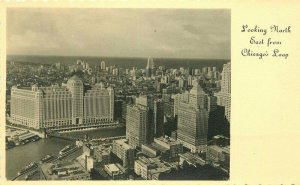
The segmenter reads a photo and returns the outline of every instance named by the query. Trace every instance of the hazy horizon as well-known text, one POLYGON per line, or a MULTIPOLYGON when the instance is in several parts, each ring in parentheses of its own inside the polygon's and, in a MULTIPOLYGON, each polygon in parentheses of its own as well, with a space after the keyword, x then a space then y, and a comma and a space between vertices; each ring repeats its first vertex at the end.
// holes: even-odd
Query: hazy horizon
POLYGON ((16 56, 22 56, 39 57, 76 57, 99 58, 133 58, 148 59, 146 58, 161 59, 179 59, 196 60, 231 60, 231 58, 191 58, 185 57, 181 58, 169 57, 156 57, 150 56, 152 57, 140 56, 142 57, 134 56, 97 56, 92 55, 88 56, 80 55, 50 55, 44 54, 39 55, 21 54, 8 54, 5 56, 9 57, 16 56))

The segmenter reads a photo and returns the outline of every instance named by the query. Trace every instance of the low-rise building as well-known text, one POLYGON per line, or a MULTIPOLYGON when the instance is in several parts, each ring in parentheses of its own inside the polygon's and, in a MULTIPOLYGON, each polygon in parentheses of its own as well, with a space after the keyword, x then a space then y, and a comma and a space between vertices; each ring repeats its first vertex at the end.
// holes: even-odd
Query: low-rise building
POLYGON ((47 180, 91 180, 90 173, 82 167, 79 163, 80 162, 75 161, 69 162, 71 161, 63 161, 65 162, 60 162, 55 164, 49 163, 45 163, 41 166, 41 170, 44 175, 46 181, 47 180))
POLYGON ((97 146, 93 146, 94 150, 94 156, 93 156, 96 162, 97 167, 98 166, 102 166, 110 163, 111 159, 110 154, 111 149, 109 147, 101 145, 97 146))
POLYGON ((95 165, 95 161, 93 157, 94 156, 89 156, 85 153, 84 152, 81 156, 77 157, 77 161, 80 163, 83 168, 89 172, 93 169, 95 165))
POLYGON ((163 173, 169 173, 171 170, 171 168, 167 167, 157 167, 159 168, 155 168, 148 171, 148 179, 155 180, 160 180, 160 175, 163 173))
POLYGON ((165 172, 170 172, 171 170, 171 166, 167 163, 162 161, 158 158, 147 158, 142 156, 137 160, 135 161, 134 172, 138 175, 147 180, 158 180, 159 178, 159 174, 165 172))
POLYGON ((229 153, 229 150, 224 147, 222 147, 215 145, 210 145, 212 146, 208 146, 207 155, 207 161, 214 163, 219 163, 220 161, 224 161, 225 159, 225 155, 229 153))
POLYGON ((212 141, 213 145, 222 146, 228 146, 230 144, 230 140, 229 138, 222 135, 217 135, 213 137, 211 143, 212 141))
POLYGON ((141 157, 137 160, 135 160, 134 167, 134 171, 136 174, 141 176, 142 178, 147 179, 148 179, 148 170, 153 169, 156 167, 155 162, 152 160, 145 157, 141 157))
POLYGON ((113 141, 112 152, 114 154, 123 161, 123 166, 124 168, 128 168, 133 169, 134 165, 134 162, 135 150, 129 145, 127 140, 125 139, 118 139, 120 140, 115 140, 113 141))
POLYGON ((195 167, 200 165, 201 166, 205 165, 206 163, 206 161, 196 154, 195 154, 188 152, 187 153, 179 154, 180 158, 179 164, 182 165, 183 165, 184 161, 188 163, 190 165, 196 166, 195 167))
POLYGON ((208 162, 213 164, 214 165, 220 166, 224 171, 228 172, 230 163, 230 150, 229 146, 223 147, 222 147, 215 145, 211 145, 213 146, 208 146, 207 156, 206 157, 208 162))
POLYGON ((144 144, 143 146, 142 144, 141 150, 142 148, 142 153, 149 157, 157 157, 159 155, 159 151, 150 145, 148 144, 144 144))
POLYGON ((122 167, 123 166, 118 163, 114 164, 110 164, 104 165, 104 169, 106 173, 110 176, 112 180, 119 180, 126 179, 127 174, 126 173, 126 169, 122 167))
POLYGON ((174 138, 164 137, 159 137, 161 138, 156 138, 155 137, 154 142, 157 144, 169 150, 169 156, 170 158, 175 157, 179 154, 182 153, 183 153, 183 145, 179 142, 173 139, 174 138))

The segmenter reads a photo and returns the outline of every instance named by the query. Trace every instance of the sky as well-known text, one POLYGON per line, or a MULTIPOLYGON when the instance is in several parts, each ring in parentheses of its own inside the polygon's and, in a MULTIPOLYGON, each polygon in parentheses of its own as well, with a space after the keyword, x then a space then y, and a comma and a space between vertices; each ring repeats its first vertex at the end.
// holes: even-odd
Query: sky
POLYGON ((230 34, 231 20, 230 10, 226 9, 91 9, 69 8, 9 8, 7 11, 7 54, 32 55, 80 56, 101 56, 124 57, 142 57, 165 58, 192 58, 215 59, 230 59, 231 38, 230 34))

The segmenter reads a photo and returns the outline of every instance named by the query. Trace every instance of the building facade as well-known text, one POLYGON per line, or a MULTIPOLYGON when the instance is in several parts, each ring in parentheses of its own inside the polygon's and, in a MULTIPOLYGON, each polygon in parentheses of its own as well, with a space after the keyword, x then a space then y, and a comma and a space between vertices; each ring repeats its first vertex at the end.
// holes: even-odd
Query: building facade
POLYGON ((140 147, 141 147, 142 144, 149 143, 149 134, 148 130, 149 126, 148 111, 148 107, 143 106, 139 105, 129 105, 127 106, 126 125, 126 139, 128 139, 129 143, 133 148, 140 147))
POLYGON ((158 158, 152 158, 140 157, 139 159, 135 160, 134 171, 137 175, 141 176, 143 179, 148 180, 158 180, 159 178, 159 174, 163 173, 167 173, 171 171, 171 166, 169 165, 167 165, 158 158))
POLYGON ((178 154, 184 153, 183 152, 183 146, 180 142, 175 140, 171 138, 167 138, 161 137, 160 138, 156 138, 155 137, 154 142, 157 144, 169 150, 169 157, 172 158, 178 156, 178 154))
POLYGON ((114 91, 111 87, 106 88, 97 85, 85 93, 83 84, 80 78, 76 76, 69 79, 66 85, 62 86, 54 85, 50 87, 39 87, 35 84, 30 88, 32 89, 12 87, 11 94, 11 112, 10 121, 13 123, 18 124, 37 129, 41 129, 45 128, 52 129, 74 129, 83 127, 96 126, 104 127, 117 125, 114 121, 114 91))
POLYGON ((208 147, 207 156, 206 154, 206 159, 209 163, 213 163, 214 164, 220 165, 221 169, 222 169, 227 172, 229 171, 230 161, 230 150, 229 146, 223 147, 221 147, 216 145, 212 145, 208 147))
POLYGON ((231 64, 229 61, 228 63, 223 65, 222 77, 221 84, 221 91, 215 94, 216 98, 217 96, 217 101, 218 105, 223 106, 224 106, 225 110, 225 116, 229 123, 230 123, 231 107, 231 64))
POLYGON ((154 136, 156 137, 160 137, 164 135, 164 104, 162 100, 160 99, 154 101, 154 111, 153 109, 154 115, 154 132, 154 136))
POLYGON ((112 149, 112 153, 116 155, 119 159, 121 159, 123 163, 123 167, 133 169, 134 165, 134 161, 135 153, 134 149, 128 144, 126 139, 121 139, 119 140, 114 140, 113 142, 112 149))
POLYGON ((199 152, 206 152, 207 141, 208 119, 208 113, 205 107, 207 98, 205 94, 197 81, 194 81, 191 91, 183 94, 179 94, 177 98, 178 110, 178 119, 177 140, 179 141, 186 147, 190 149, 192 153, 199 152))

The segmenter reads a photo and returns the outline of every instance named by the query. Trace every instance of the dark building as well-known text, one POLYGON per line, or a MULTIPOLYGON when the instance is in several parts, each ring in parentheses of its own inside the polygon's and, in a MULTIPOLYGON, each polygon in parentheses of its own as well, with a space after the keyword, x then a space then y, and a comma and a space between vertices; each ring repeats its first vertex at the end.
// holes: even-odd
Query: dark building
POLYGON ((125 120, 126 120, 127 109, 127 105, 126 101, 122 101, 122 119, 125 120))
POLYGON ((114 111, 115 119, 117 120, 121 120, 123 115, 123 106, 122 108, 123 104, 123 101, 121 100, 115 100, 114 105, 114 111))
POLYGON ((154 103, 154 133, 155 137, 159 137, 164 135, 164 105, 162 100, 155 100, 154 103))
POLYGON ((136 105, 142 106, 146 108, 147 110, 147 126, 146 130, 147 134, 147 143, 152 143, 154 138, 155 132, 155 123, 154 116, 155 118, 154 107, 154 97, 151 95, 144 96, 144 95, 137 98, 136 99, 136 105))

